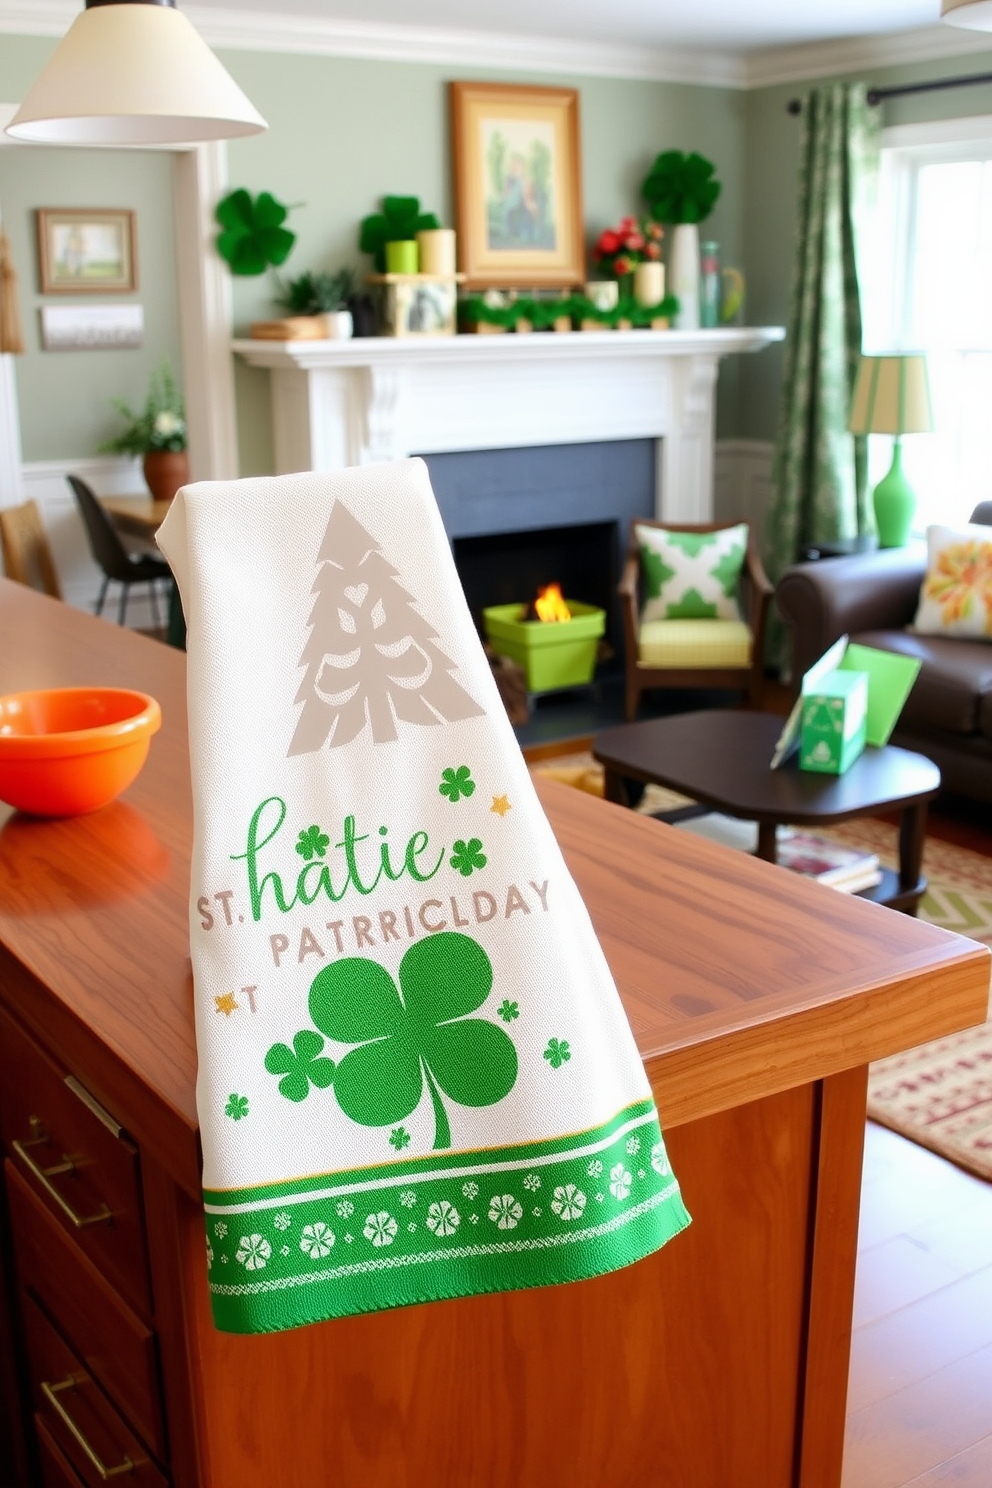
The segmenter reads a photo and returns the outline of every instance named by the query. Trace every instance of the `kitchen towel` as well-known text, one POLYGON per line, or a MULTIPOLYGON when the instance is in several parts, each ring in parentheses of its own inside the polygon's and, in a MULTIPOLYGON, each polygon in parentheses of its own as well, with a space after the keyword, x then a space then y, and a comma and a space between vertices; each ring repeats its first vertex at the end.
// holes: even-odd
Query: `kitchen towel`
POLYGON ((191 930, 209 1284, 218 1328, 258 1333, 397 1305, 588 1278, 645 1257, 689 1223, 664 1146, 648 1081, 602 951, 535 792, 464 599, 424 462, 413 460, 341 471, 188 485, 179 492, 157 538, 177 578, 187 622, 189 728, 194 810, 191 930))

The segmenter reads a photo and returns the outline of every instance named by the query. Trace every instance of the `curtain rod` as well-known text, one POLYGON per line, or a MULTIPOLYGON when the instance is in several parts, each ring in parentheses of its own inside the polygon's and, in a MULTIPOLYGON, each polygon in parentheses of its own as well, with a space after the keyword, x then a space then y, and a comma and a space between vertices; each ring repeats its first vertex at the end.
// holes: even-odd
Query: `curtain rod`
MULTIPOLYGON (((870 88, 867 93, 867 102, 871 105, 877 105, 890 98, 931 91, 948 89, 987 83, 992 83, 992 73, 981 73, 885 88, 870 88)), ((799 115, 802 109, 802 99, 795 98, 788 101, 785 108, 790 115, 799 115)))

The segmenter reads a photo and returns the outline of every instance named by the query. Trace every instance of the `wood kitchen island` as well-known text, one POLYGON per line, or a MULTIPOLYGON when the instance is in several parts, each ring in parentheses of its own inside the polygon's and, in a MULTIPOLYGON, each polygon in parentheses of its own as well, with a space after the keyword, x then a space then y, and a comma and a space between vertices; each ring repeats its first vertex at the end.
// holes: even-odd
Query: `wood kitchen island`
POLYGON ((0 1483, 13 1488, 100 1483, 117 1468, 124 1481, 189 1488, 802 1488, 836 1488, 840 1480, 868 1061, 983 1019, 989 978, 989 950, 931 926, 826 888, 549 781, 540 794, 601 939, 657 1096, 664 1131, 694 1224, 657 1255, 613 1275, 567 1286, 430 1304, 247 1339, 214 1331, 207 1293, 199 1172, 188 911, 191 822, 183 655, 0 579, 0 692, 85 682, 137 687, 158 697, 165 719, 141 776, 119 801, 92 816, 43 823, 0 809, 0 1119, 6 1156, 0 1260, 0 1483))

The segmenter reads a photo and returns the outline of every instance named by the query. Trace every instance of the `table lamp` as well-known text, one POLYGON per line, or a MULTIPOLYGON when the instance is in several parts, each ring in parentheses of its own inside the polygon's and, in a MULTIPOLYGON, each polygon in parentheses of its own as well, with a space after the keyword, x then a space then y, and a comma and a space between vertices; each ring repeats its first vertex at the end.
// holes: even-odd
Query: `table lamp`
POLYGON ((861 356, 848 427, 856 435, 885 433, 895 435, 891 468, 874 489, 873 500, 880 547, 899 547, 907 542, 916 505, 915 494, 903 471, 901 443, 903 434, 929 432, 934 427, 925 355, 920 354, 895 354, 878 356, 861 356))
POLYGON ((264 120, 172 0, 85 0, 85 5, 23 101, 5 132, 14 139, 59 145, 124 146, 180 145, 251 135, 267 128, 264 120))

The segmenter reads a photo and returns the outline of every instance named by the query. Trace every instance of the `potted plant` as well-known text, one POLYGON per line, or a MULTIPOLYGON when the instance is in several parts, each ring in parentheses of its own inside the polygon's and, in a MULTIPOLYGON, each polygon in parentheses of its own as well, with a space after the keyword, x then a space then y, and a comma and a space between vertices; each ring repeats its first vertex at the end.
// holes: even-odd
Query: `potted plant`
POLYGON ((145 481, 154 499, 164 501, 171 500, 179 488, 189 481, 186 419, 183 399, 168 361, 163 361, 151 376, 146 400, 141 409, 136 410, 123 400, 112 400, 112 406, 127 422, 122 432, 99 447, 101 451, 141 457, 145 481))
POLYGON ((281 284, 277 304, 293 315, 321 317, 324 335, 329 338, 349 338, 353 333, 353 322, 349 301, 353 293, 355 271, 348 266, 333 273, 308 271, 281 284))
POLYGON ((721 185, 715 178, 714 165, 700 154, 670 150, 658 155, 642 186, 642 192, 655 220, 673 224, 668 270, 669 288, 679 301, 679 310, 675 324, 679 329, 696 329, 699 325, 699 275, 700 271, 699 224, 708 217, 720 194, 721 185))

